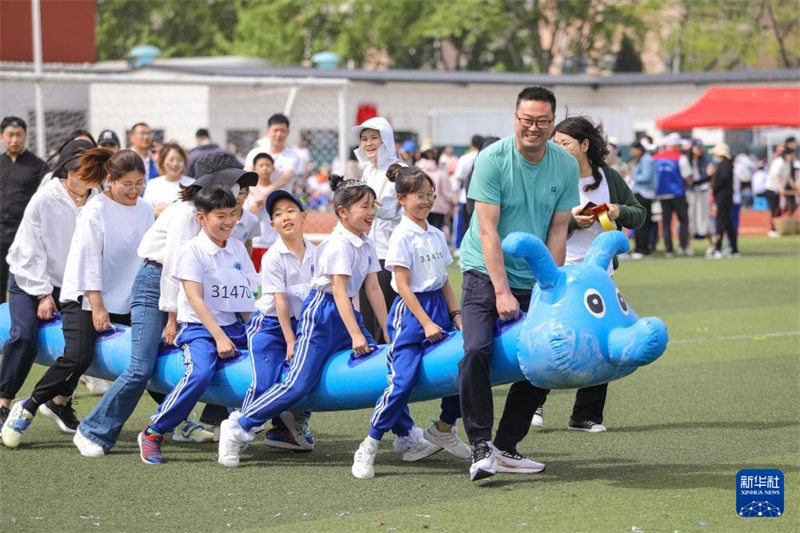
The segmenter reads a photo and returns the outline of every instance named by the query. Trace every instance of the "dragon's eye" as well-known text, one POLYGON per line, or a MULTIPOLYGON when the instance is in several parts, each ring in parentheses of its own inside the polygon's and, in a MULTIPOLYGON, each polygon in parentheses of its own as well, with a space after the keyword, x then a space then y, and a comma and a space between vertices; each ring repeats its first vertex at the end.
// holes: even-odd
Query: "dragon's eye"
POLYGON ((605 316, 606 309, 604 301, 602 297, 598 291, 594 289, 588 289, 584 295, 584 304, 586 308, 591 314, 597 318, 601 318, 605 316))
POLYGON ((626 316, 630 314, 630 309, 626 301, 619 290, 617 289, 616 293, 618 302, 621 310, 626 316))

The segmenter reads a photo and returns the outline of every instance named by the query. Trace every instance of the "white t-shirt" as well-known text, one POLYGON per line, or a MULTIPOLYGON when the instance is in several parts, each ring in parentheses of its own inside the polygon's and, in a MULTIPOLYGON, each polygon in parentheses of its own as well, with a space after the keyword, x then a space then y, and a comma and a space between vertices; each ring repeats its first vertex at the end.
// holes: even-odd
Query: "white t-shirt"
POLYGON ((171 204, 179 200, 180 185, 188 186, 194 183, 195 179, 185 175, 178 181, 172 182, 168 181, 164 176, 157 177, 147 182, 146 188, 143 196, 144 200, 154 206, 164 204, 171 204))
POLYGON ((161 278, 161 292, 159 302, 159 310, 166 312, 177 312, 177 300, 180 283, 172 277, 171 273, 178 258, 182 245, 201 232, 201 226, 197 218, 197 210, 193 203, 180 201, 173 204, 165 209, 145 235, 137 251, 139 257, 160 263, 163 267, 161 278))
POLYGON ((473 169, 476 158, 478 154, 478 150, 472 150, 459 157, 453 176, 458 180, 460 190, 459 195, 459 203, 466 204, 467 200, 467 194, 465 184, 465 180, 473 169))
POLYGON ((289 303, 292 318, 299 318, 302 305, 309 293, 311 286, 314 251, 317 247, 304 237, 305 249, 302 261, 295 256, 288 248, 281 238, 262 256, 261 271, 262 295, 256 303, 256 307, 265 316, 277 317, 274 293, 285 293, 289 303))
POLYGON ((783 157, 777 157, 770 163, 766 185, 766 190, 776 193, 779 193, 781 189, 785 187, 791 175, 792 168, 790 163, 786 161, 783 157))
POLYGON ((232 231, 231 236, 245 243, 249 239, 254 239, 261 235, 259 220, 257 216, 245 209, 243 209, 241 218, 237 222, 232 231))
POLYGON ((415 293, 441 290, 448 278, 447 268, 453 261, 444 235, 439 229, 427 223, 427 229, 423 229, 408 218, 404 216, 389 241, 387 254, 385 262, 385 269, 393 273, 391 285, 395 292, 399 292, 396 284, 395 266, 405 267, 410 270, 410 288, 415 293))
MULTIPOLYGON (((254 283, 257 283, 258 276, 242 242, 236 239, 228 239, 223 249, 210 240, 204 230, 200 234, 186 242, 181 249, 179 257, 171 274, 176 281, 193 281, 203 284, 204 300, 218 325, 225 326, 235 323, 237 319, 235 312, 252 312, 255 308, 255 300, 252 294, 254 283)), ((179 323, 202 323, 189 302, 181 282, 178 296, 177 319, 179 323)))
MULTIPOLYGON (((61 294, 61 302, 75 301, 87 291, 101 291, 105 307, 112 314, 126 314, 130 312, 130 299, 133 282, 143 260, 137 255, 137 249, 143 237, 154 221, 152 207, 140 198, 134 206, 126 206, 118 203, 104 194, 99 194, 82 209, 78 218, 66 264, 61 294)), ((82 310, 92 310, 88 298, 83 298, 82 310)))
MULTIPOLYGON (((574 230, 568 235, 566 243, 566 257, 565 264, 569 265, 582 263, 586 253, 594 239, 599 235, 605 231, 599 221, 595 221, 590 228, 574 230)), ((586 185, 593 183, 595 177, 591 176, 579 178, 579 183, 580 205, 582 206, 590 201, 597 205, 610 202, 610 196, 607 179, 601 168, 600 170, 603 178, 598 188, 587 192, 583 190, 586 185)), ((609 264, 608 268, 609 274, 613 275, 613 265, 609 264)))
MULTIPOLYGON (((250 156, 254 157, 259 153, 268 153, 273 157, 275 169, 270 179, 274 181, 285 171, 290 171, 294 172, 294 177, 281 188, 292 193, 294 179, 300 174, 301 168, 300 158, 292 147, 287 146, 283 151, 277 153, 273 153, 268 150, 256 148, 251 151, 248 155, 248 161, 251 161, 250 156)), ((274 244, 278 239, 278 233, 271 227, 269 216, 263 208, 258 214, 261 231, 260 237, 254 239, 253 246, 259 248, 268 248, 274 244)), ((251 202, 249 196, 244 209, 248 208, 251 202)))
MULTIPOLYGON (((78 207, 64 188, 60 180, 55 179, 48 182, 35 193, 26 208, 15 239, 7 256, 10 272, 14 275, 17 285, 30 296, 37 296, 51 294, 54 287, 61 287, 70 246, 76 226, 76 220, 83 207, 78 207)), ((96 191, 90 188, 89 202, 96 191)))
POLYGON ((332 294, 331 275, 344 275, 349 276, 347 287, 348 297, 352 299, 357 295, 368 274, 380 272, 381 268, 371 240, 365 233, 358 237, 348 230, 339 221, 333 231, 315 250, 313 261, 313 278, 311 284, 312 289, 332 294))

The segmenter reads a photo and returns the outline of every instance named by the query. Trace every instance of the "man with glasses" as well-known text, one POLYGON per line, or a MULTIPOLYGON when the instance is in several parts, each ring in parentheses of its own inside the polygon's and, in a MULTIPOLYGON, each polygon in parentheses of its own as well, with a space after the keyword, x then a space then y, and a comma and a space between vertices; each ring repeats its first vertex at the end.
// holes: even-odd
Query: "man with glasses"
POLYGON ((461 246, 461 266, 463 274, 462 317, 465 355, 459 365, 459 384, 464 428, 474 449, 470 476, 473 481, 488 477, 498 472, 533 473, 543 471, 545 466, 529 459, 518 452, 516 446, 527 435, 534 413, 548 392, 525 381, 514 383, 511 387, 494 442, 491 435, 494 417, 489 365, 497 318, 507 321, 519 318, 521 310, 527 310, 535 280, 527 262, 504 255, 501 246, 502 239, 515 230, 535 234, 546 243, 557 265, 563 265, 565 259, 567 231, 571 209, 579 204, 579 168, 576 160, 549 140, 554 127, 556 100, 551 90, 539 87, 527 87, 518 96, 514 118, 514 134, 492 144, 477 156, 467 197, 475 202, 475 213, 461 246))
POLYGON ((144 160, 145 166, 145 183, 159 175, 156 165, 155 159, 152 155, 151 150, 153 139, 153 134, 151 128, 146 123, 140 122, 133 126, 129 134, 129 138, 132 150, 136 152, 144 160))

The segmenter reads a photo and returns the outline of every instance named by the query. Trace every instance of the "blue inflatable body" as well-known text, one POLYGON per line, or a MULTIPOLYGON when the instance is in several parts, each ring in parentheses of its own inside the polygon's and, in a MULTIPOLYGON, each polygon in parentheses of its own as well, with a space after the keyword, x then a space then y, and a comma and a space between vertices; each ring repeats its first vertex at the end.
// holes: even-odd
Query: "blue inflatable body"
MULTIPOLYGON (((591 386, 621 378, 658 358, 667 348, 667 330, 659 318, 639 319, 621 295, 606 269, 615 254, 627 251, 629 242, 620 231, 601 234, 593 243, 583 264, 557 268, 542 240, 528 234, 510 234, 503 242, 504 252, 526 259, 538 281, 528 314, 513 322, 498 323, 495 332, 494 355, 489 366, 492 384, 499 385, 527 379, 535 385, 546 388, 573 388, 591 386)), ((326 363, 319 384, 298 404, 298 408, 325 411, 356 409, 372 407, 387 385, 386 345, 366 356, 355 358, 349 350, 333 354, 326 363)), ((451 331, 444 340, 427 347, 411 401, 422 401, 458 394, 458 363, 463 356, 462 333, 451 331)), ((201 401, 232 407, 240 406, 251 380, 253 369, 247 352, 235 358, 219 361, 215 376, 201 401)), ((95 359, 87 374, 112 380, 124 372, 130 361, 130 329, 122 325, 98 336, 95 359)), ((184 374, 183 353, 176 348, 161 346, 154 375, 147 388, 168 394, 184 374)), ((60 318, 41 324, 39 332, 40 345, 36 363, 49 366, 64 352, 64 343, 60 318)), ((0 347, 9 339, 10 322, 8 304, 0 305, 0 347)))

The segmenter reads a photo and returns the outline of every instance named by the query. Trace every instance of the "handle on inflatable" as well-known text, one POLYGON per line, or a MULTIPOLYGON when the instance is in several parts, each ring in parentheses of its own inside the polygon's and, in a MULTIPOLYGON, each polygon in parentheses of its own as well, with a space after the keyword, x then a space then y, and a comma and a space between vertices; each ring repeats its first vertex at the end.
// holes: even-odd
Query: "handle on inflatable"
POLYGON ((109 328, 97 334, 97 343, 123 334, 126 330, 118 327, 112 323, 109 328))
POLYGON ((519 318, 506 321, 504 321, 498 318, 495 325, 494 337, 499 337, 515 325, 526 317, 527 313, 520 310, 519 318))
POLYGON ((348 367, 353 368, 359 365, 377 355, 382 352, 385 346, 379 346, 375 344, 370 344, 371 351, 368 353, 360 356, 354 353, 356 352, 351 352, 347 363, 348 367))
POLYGON ((438 347, 452 339, 457 331, 446 331, 441 332, 445 334, 443 338, 436 342, 432 343, 426 339, 422 342, 423 352, 423 356, 438 347))

